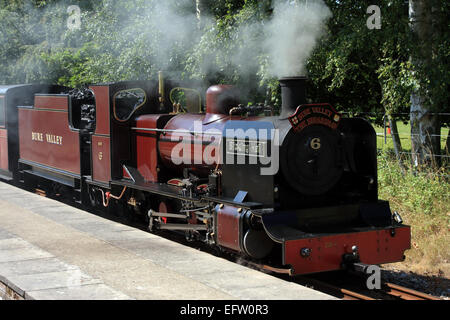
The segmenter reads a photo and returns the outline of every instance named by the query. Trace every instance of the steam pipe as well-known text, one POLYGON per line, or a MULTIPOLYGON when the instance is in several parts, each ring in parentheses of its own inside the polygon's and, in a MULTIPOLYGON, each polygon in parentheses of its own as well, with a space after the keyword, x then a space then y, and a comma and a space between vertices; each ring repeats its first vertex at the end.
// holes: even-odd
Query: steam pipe
POLYGON ((159 90, 159 100, 162 106, 164 104, 165 100, 165 91, 164 80, 164 76, 162 71, 160 71, 158 72, 159 90))

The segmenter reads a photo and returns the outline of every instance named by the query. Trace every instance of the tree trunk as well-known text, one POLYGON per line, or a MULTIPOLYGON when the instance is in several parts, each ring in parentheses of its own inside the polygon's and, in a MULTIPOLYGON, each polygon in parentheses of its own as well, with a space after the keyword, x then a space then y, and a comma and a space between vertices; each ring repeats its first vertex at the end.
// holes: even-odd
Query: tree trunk
POLYGON ((391 133, 394 149, 395 154, 399 164, 402 169, 405 169, 403 164, 401 155, 403 151, 401 143, 401 139, 400 139, 397 126, 397 122, 392 116, 388 116, 389 124, 390 130, 391 128, 391 133))
POLYGON ((449 156, 450 154, 450 131, 449 131, 446 142, 445 155, 449 156))
MULTIPOLYGON (((426 164, 429 165, 438 165, 435 155, 441 153, 439 139, 440 125, 438 115, 431 113, 432 103, 429 97, 427 97, 428 90, 424 86, 422 90, 418 90, 412 93, 411 98, 411 111, 410 109, 412 161, 415 167, 426 164)), ((415 68, 415 73, 420 74, 419 77, 424 77, 423 72, 418 72, 419 69, 424 70, 428 67, 431 67, 432 51, 432 45, 430 41, 432 37, 432 7, 428 0, 409 0, 409 12, 411 29, 416 37, 418 48, 413 54, 411 58, 412 63, 415 68)), ((420 79, 422 83, 426 83, 425 79, 420 79)))
POLYGON ((421 97, 414 93, 411 98, 411 113, 410 117, 411 123, 411 149, 413 162, 413 166, 417 167, 424 164, 431 165, 438 167, 440 163, 440 157, 435 156, 441 154, 439 134, 440 130, 440 126, 439 117, 431 113, 420 100, 421 97))

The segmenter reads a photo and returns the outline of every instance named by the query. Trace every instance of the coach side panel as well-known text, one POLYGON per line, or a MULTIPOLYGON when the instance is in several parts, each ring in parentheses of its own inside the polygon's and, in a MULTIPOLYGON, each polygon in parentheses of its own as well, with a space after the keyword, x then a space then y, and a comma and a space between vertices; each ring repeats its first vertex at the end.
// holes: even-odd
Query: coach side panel
POLYGON ((30 165, 35 165, 44 169, 56 169, 71 174, 80 175, 80 151, 79 132, 69 127, 68 109, 69 97, 63 95, 35 96, 35 104, 33 108, 19 108, 20 161, 25 162, 30 165))

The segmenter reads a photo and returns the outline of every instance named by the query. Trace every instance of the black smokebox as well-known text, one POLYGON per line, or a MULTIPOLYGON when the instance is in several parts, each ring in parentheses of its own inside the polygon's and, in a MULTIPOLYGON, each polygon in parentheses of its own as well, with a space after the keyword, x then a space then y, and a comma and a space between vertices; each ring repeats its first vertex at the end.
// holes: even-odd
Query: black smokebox
POLYGON ((303 76, 297 77, 287 77, 279 79, 281 89, 282 105, 280 114, 280 118, 285 119, 292 115, 296 110, 299 106, 307 103, 306 96, 306 82, 307 78, 303 76))

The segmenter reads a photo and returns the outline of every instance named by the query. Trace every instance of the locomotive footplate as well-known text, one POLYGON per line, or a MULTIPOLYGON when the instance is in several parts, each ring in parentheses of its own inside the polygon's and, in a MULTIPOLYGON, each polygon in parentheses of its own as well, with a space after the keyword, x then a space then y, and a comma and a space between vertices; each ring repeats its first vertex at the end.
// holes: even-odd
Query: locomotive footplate
MULTIPOLYGON (((303 217, 301 211, 276 213, 261 215, 264 228, 271 239, 282 245, 282 265, 291 266, 293 274, 304 274, 337 270, 342 269, 346 263, 361 263, 369 265, 375 265, 403 261, 405 257, 404 252, 410 248, 411 238, 410 226, 397 223, 393 220, 384 226, 381 221, 376 222, 372 221, 371 225, 364 223, 360 217, 356 216, 359 225, 339 229, 339 223, 325 225, 321 228, 318 221, 324 221, 325 217, 319 217, 316 221, 303 217)), ((348 215, 348 219, 354 215, 348 215)))
POLYGON ((216 197, 205 195, 198 195, 194 194, 190 195, 181 195, 179 187, 161 183, 147 182, 144 179, 137 169, 123 165, 124 168, 130 178, 128 179, 115 180, 111 182, 111 184, 129 187, 135 189, 176 199, 200 202, 208 202, 221 203, 247 209, 256 209, 262 207, 262 203, 237 201, 233 199, 221 197, 216 197))

